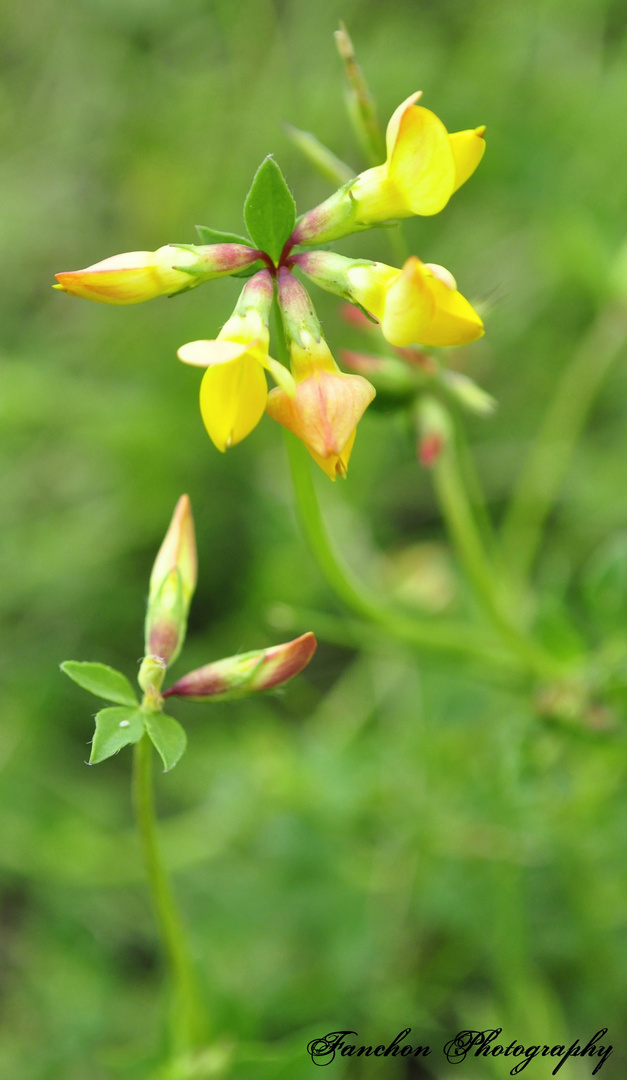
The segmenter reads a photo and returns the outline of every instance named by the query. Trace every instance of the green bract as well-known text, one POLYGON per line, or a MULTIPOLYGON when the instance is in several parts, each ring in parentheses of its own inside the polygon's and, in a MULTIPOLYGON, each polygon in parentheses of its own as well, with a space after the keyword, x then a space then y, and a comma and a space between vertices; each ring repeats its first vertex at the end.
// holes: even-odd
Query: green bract
POLYGON ((129 680, 120 672, 102 663, 70 661, 66 661, 60 665, 65 674, 80 686, 96 696, 122 705, 133 706, 138 705, 137 697, 129 680))
POLYGON ((207 226, 197 225, 196 230, 203 245, 224 244, 234 244, 249 245, 249 239, 234 233, 217 230, 207 226))
POLYGON ((145 728, 155 748, 158 752, 163 762, 165 771, 170 771, 178 762, 186 749, 187 738, 184 730, 178 721, 162 713, 152 712, 145 713, 143 717, 145 728))
POLYGON ((142 737, 144 733, 144 716, 140 708, 112 707, 101 710, 96 716, 96 730, 94 735, 89 763, 96 764, 112 756, 125 746, 132 743, 137 743, 142 737))
POLYGON ((271 155, 262 162, 256 174, 244 205, 244 215, 246 226, 255 245, 270 256, 278 266, 283 249, 294 228, 296 220, 296 207, 294 199, 279 167, 271 155))

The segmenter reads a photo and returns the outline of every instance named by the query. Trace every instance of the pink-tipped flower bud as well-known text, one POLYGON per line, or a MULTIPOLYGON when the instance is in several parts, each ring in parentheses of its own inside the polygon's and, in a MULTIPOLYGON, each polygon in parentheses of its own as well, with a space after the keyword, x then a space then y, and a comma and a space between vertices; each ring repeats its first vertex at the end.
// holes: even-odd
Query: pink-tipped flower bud
POLYGON ((446 407, 436 398, 424 393, 418 400, 415 411, 415 417, 417 433, 417 447, 420 463, 426 468, 433 467, 453 437, 452 421, 446 407))
POLYGON ((58 284, 53 287, 75 296, 109 304, 134 304, 160 296, 186 291, 206 281, 235 273, 253 264, 259 257, 259 252, 242 244, 219 244, 206 246, 184 245, 165 245, 155 252, 139 251, 115 255, 82 270, 56 274, 58 284))
POLYGON ((147 655, 161 658, 169 666, 178 656, 185 637, 188 613, 197 578, 197 560, 193 519, 190 501, 188 495, 182 495, 178 502, 169 527, 154 564, 151 576, 145 630, 145 651, 147 655))
POLYGON ((198 701, 228 700, 275 688, 285 683, 303 670, 314 654, 317 644, 314 634, 309 632, 289 642, 263 650, 254 651, 220 660, 206 665, 189 673, 164 692, 163 697, 176 696, 198 701))
POLYGON ((447 369, 443 369, 441 373, 441 380, 445 386, 464 409, 476 415, 483 417, 489 417, 494 413, 497 407, 496 399, 465 374, 447 369))

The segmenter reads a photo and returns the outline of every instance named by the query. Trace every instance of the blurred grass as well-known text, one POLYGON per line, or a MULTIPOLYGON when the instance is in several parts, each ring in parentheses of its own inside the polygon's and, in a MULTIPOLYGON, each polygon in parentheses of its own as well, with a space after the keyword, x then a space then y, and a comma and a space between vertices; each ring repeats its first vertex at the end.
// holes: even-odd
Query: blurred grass
MULTIPOLYGON (((182 671, 214 657, 280 640, 275 604, 297 631, 299 607, 340 615, 304 548, 293 517, 280 432, 267 420, 240 446, 221 458, 204 434, 197 408, 198 375, 175 362, 178 344, 214 334, 230 312, 239 283, 226 280, 175 299, 127 309, 83 304, 50 291, 53 274, 122 251, 193 240, 195 222, 238 231, 244 195, 261 157, 274 151, 303 211, 327 194, 283 134, 284 119, 313 132, 357 169, 360 157, 341 105, 342 75, 330 34, 344 17, 384 118, 415 88, 452 130, 487 123, 488 152, 479 172, 440 216, 407 224, 412 249, 453 269, 464 293, 493 303, 485 340, 455 360, 500 400, 498 415, 467 426, 492 509, 498 517, 563 366, 607 297, 609 267, 626 239, 627 186, 622 130, 627 98, 627 18, 617 0, 414 2, 222 0, 34 0, 0 9, 0 240, 1 454, 0 607, 3 629, 0 747, 0 1075, 27 1080, 148 1077, 161 1051, 160 959, 131 831, 128 754, 87 771, 91 703, 57 673, 62 659, 101 659, 134 674, 150 565, 177 496, 189 491, 198 527, 200 578, 182 671)), ((422 659, 375 637, 361 648, 322 643, 311 669, 277 698, 177 711, 189 731, 190 753, 159 788, 166 846, 219 1033, 254 1047, 233 1075, 298 1079, 312 1072, 304 1045, 327 1030, 354 1027, 366 1041, 391 1039, 402 1028, 436 1048, 461 1027, 503 1026, 509 1038, 571 1042, 607 1025, 616 1049, 602 1076, 624 1076, 627 985, 625 676, 620 664, 612 694, 617 730, 598 733, 542 724, 522 694, 443 660, 422 659), (285 1048, 283 1064, 253 1057, 261 1043, 285 1048)), ((539 571, 544 632, 559 644, 575 627, 582 640, 624 653, 626 583, 624 465, 627 449, 627 369, 619 361, 603 388, 551 519, 539 571)), ((443 536, 427 476, 416 464, 409 434, 400 418, 372 413, 361 424, 348 481, 321 490, 331 526, 358 571, 375 575, 380 557, 443 536)), ((433 1052, 421 1073, 403 1061, 335 1062, 338 1077, 440 1078, 450 1071, 433 1052)), ((390 259, 385 233, 372 232, 342 242, 344 252, 390 259)), ((330 297, 314 295, 333 348, 349 343, 330 297)), ((468 1077, 505 1076, 499 1062, 467 1068, 468 1077)), ((590 1074, 575 1064, 561 1070, 565 1080, 590 1074)), ((465 602, 453 578, 454 607, 465 602)))

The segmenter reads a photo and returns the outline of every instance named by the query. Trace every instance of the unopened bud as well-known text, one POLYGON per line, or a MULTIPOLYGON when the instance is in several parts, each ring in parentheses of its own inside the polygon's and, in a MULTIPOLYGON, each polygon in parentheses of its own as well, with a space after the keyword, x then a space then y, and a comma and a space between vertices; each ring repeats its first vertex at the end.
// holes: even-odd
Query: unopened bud
POLYGON ((420 463, 427 468, 431 467, 436 463, 442 452, 452 439, 453 431, 451 419, 447 410, 437 398, 425 394, 420 397, 416 406, 415 413, 418 441, 417 446, 420 463))
POLYGON ((198 701, 227 700, 278 687, 301 672, 311 659, 317 644, 314 634, 309 632, 289 642, 263 650, 259 650, 216 661, 189 673, 163 693, 164 697, 176 696, 198 701))
POLYGON ((145 631, 145 654, 162 658, 168 666, 176 659, 184 640, 190 603, 195 588, 197 576, 197 561, 193 518, 188 495, 183 495, 178 501, 170 525, 156 559, 151 576, 145 631))
POLYGON ((334 33, 337 48, 344 65, 349 89, 347 102, 352 123, 365 152, 375 165, 385 159, 385 141, 377 115, 375 103, 363 73, 356 60, 353 44, 344 23, 340 21, 340 29, 334 33))
POLYGON ((259 252, 242 244, 219 244, 205 246, 183 245, 165 245, 154 252, 138 251, 116 255, 81 270, 56 274, 58 284, 53 287, 79 297, 110 304, 134 304, 160 296, 186 291, 205 281, 232 274, 253 264, 259 256, 259 252))
POLYGON ((484 390, 469 377, 459 372, 443 369, 441 373, 441 380, 446 388, 466 410, 483 417, 487 417, 493 414, 497 407, 497 402, 495 398, 484 390))

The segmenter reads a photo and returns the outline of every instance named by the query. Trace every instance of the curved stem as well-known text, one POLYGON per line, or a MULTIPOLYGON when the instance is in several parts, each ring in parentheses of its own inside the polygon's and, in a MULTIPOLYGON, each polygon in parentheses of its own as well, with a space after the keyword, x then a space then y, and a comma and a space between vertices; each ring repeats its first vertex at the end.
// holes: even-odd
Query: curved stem
POLYGON ((539 547, 543 525, 556 496, 593 401, 605 376, 624 343, 627 335, 627 306, 613 305, 604 309, 562 374, 554 397, 521 474, 502 528, 504 554, 514 574, 522 581, 528 575, 539 547))
POLYGON ((494 570, 485 553, 460 473, 455 447, 452 442, 443 451, 433 468, 433 476, 436 493, 448 530, 466 571, 467 576, 476 596, 485 612, 505 643, 521 660, 530 671, 541 677, 558 677, 564 674, 562 665, 538 644, 519 629, 504 612, 494 570))
POLYGON ((313 555, 326 581, 344 604, 364 619, 379 625, 398 640, 423 649, 447 652, 492 664, 508 660, 479 638, 474 629, 449 623, 445 624, 416 619, 394 610, 362 584, 342 562, 330 542, 321 514, 311 473, 310 462, 306 451, 298 439, 286 431, 286 441, 297 507, 303 529, 313 555))
POLYGON ((200 999, 192 960, 183 926, 159 849, 152 774, 153 749, 148 735, 144 734, 134 748, 133 769, 133 803, 152 902, 164 950, 174 986, 172 1025, 173 1050, 177 1053, 185 1053, 204 1042, 204 1011, 200 999))

